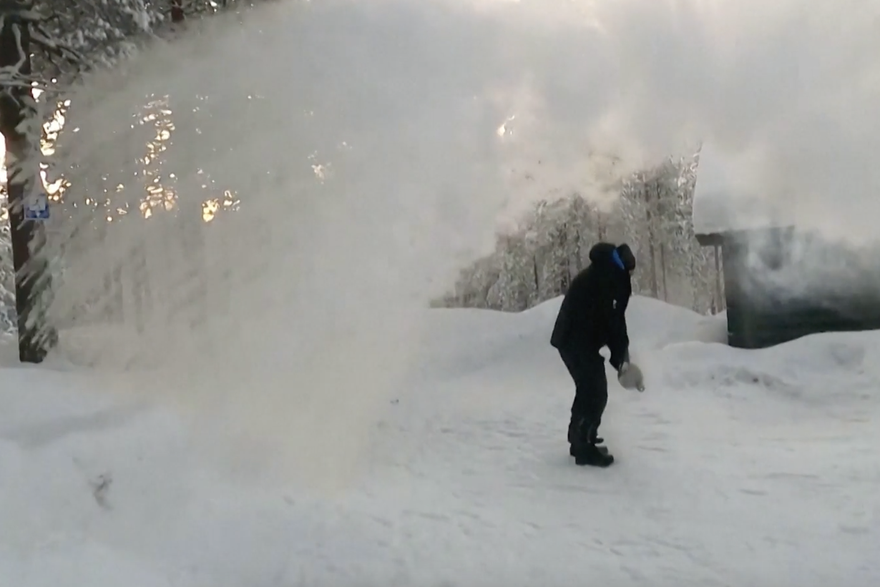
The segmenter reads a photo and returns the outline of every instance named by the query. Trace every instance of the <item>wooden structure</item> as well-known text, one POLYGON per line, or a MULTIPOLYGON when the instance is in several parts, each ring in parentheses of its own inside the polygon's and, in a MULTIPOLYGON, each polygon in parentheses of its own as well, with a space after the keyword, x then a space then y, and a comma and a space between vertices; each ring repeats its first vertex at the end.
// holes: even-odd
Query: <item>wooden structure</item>
POLYGON ((873 269, 860 262, 860 254, 838 243, 831 242, 814 233, 803 233, 790 226, 697 235, 701 245, 717 247, 720 251, 723 267, 724 294, 727 308, 728 341, 731 346, 742 348, 764 348, 818 332, 853 331, 880 329, 880 288, 874 279, 868 279, 873 269))
POLYGON ((815 333, 880 329, 880 251, 876 248, 855 248, 840 240, 832 240, 815 231, 804 230, 794 224, 779 221, 781 214, 765 214, 762 222, 755 222, 762 215, 752 198, 741 198, 725 189, 718 159, 713 159, 704 171, 708 176, 701 193, 699 169, 694 202, 694 222, 696 237, 701 245, 714 247, 720 261, 727 310, 728 344, 741 348, 764 348, 815 333), (747 211, 737 215, 736 209, 747 211))

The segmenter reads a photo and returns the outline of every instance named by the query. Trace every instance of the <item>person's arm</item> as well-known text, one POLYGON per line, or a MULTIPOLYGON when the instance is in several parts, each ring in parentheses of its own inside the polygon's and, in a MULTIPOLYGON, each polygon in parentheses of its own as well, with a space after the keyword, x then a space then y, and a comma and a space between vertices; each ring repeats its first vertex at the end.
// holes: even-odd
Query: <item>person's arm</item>
POLYGON ((620 371, 621 366, 629 361, 629 341, 625 316, 626 308, 628 304, 628 300, 624 299, 616 300, 612 297, 608 302, 609 307, 606 315, 608 316, 608 330, 609 338, 608 345, 610 352, 610 364, 618 371, 620 371))

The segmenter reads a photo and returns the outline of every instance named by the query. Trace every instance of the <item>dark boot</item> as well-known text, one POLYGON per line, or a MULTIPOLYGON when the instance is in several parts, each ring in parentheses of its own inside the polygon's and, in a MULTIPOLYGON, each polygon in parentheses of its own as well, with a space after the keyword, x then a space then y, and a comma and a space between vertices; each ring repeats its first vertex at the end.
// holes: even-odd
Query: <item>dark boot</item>
POLYGON ((588 443, 588 435, 585 430, 585 423, 583 417, 572 415, 568 430, 567 438, 570 445, 570 456, 576 456, 588 443))
POLYGON ((569 441, 571 445, 570 452, 570 456, 576 456, 586 448, 603 443, 604 439, 598 436, 596 426, 590 426, 581 420, 577 429, 573 429, 571 424, 569 428, 569 441))
POLYGON ((570 444, 577 444, 583 436, 582 429, 584 425, 584 420, 582 417, 572 414, 569 426, 568 428, 567 439, 570 444))
POLYGON ((577 451, 575 455, 575 463, 579 466, 595 466, 603 468, 610 466, 614 461, 614 457, 603 447, 599 447, 594 444, 590 444, 577 451))

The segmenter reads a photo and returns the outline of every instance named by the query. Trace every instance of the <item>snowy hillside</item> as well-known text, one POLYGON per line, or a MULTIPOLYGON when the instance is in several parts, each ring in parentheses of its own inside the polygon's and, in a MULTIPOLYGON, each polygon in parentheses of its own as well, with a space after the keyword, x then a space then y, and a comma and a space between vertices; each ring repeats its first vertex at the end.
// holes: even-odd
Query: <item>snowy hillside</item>
POLYGON ((880 510, 880 433, 873 421, 880 412, 880 333, 818 335, 765 351, 739 351, 711 341, 723 334, 725 324, 649 299, 635 298, 629 315, 635 350, 649 379, 646 393, 627 392, 612 382, 603 434, 618 461, 608 470, 575 467, 567 452, 564 434, 573 390, 562 365, 547 343, 558 299, 517 315, 471 310, 426 310, 424 335, 408 361, 408 378, 375 420, 365 412, 361 428, 325 421, 343 445, 364 447, 346 485, 330 490, 297 475, 288 457, 296 453, 306 462, 311 448, 291 426, 288 446, 269 446, 282 438, 243 438, 163 399, 130 393, 133 381, 84 372, 8 367, 3 370, 0 418, 0 578, 17 587, 171 587, 427 585, 649 585, 653 586, 772 585, 785 586, 874 585, 880 577, 878 514, 880 510))

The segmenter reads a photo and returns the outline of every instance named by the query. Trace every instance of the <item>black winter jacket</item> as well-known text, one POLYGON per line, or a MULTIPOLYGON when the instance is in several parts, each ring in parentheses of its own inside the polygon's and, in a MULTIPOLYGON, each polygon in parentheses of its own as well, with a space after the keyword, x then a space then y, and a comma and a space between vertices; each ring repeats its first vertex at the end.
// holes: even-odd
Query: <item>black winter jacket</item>
MULTIPOLYGON (((593 246, 589 254, 591 264, 573 279, 561 305, 550 341, 552 346, 562 351, 596 353, 604 346, 608 346, 610 353, 610 363, 616 369, 629 360, 629 342, 625 314, 632 291, 630 272, 616 263, 614 253, 617 249, 613 244, 601 242, 593 246)), ((628 247, 626 252, 632 257, 628 247)))

